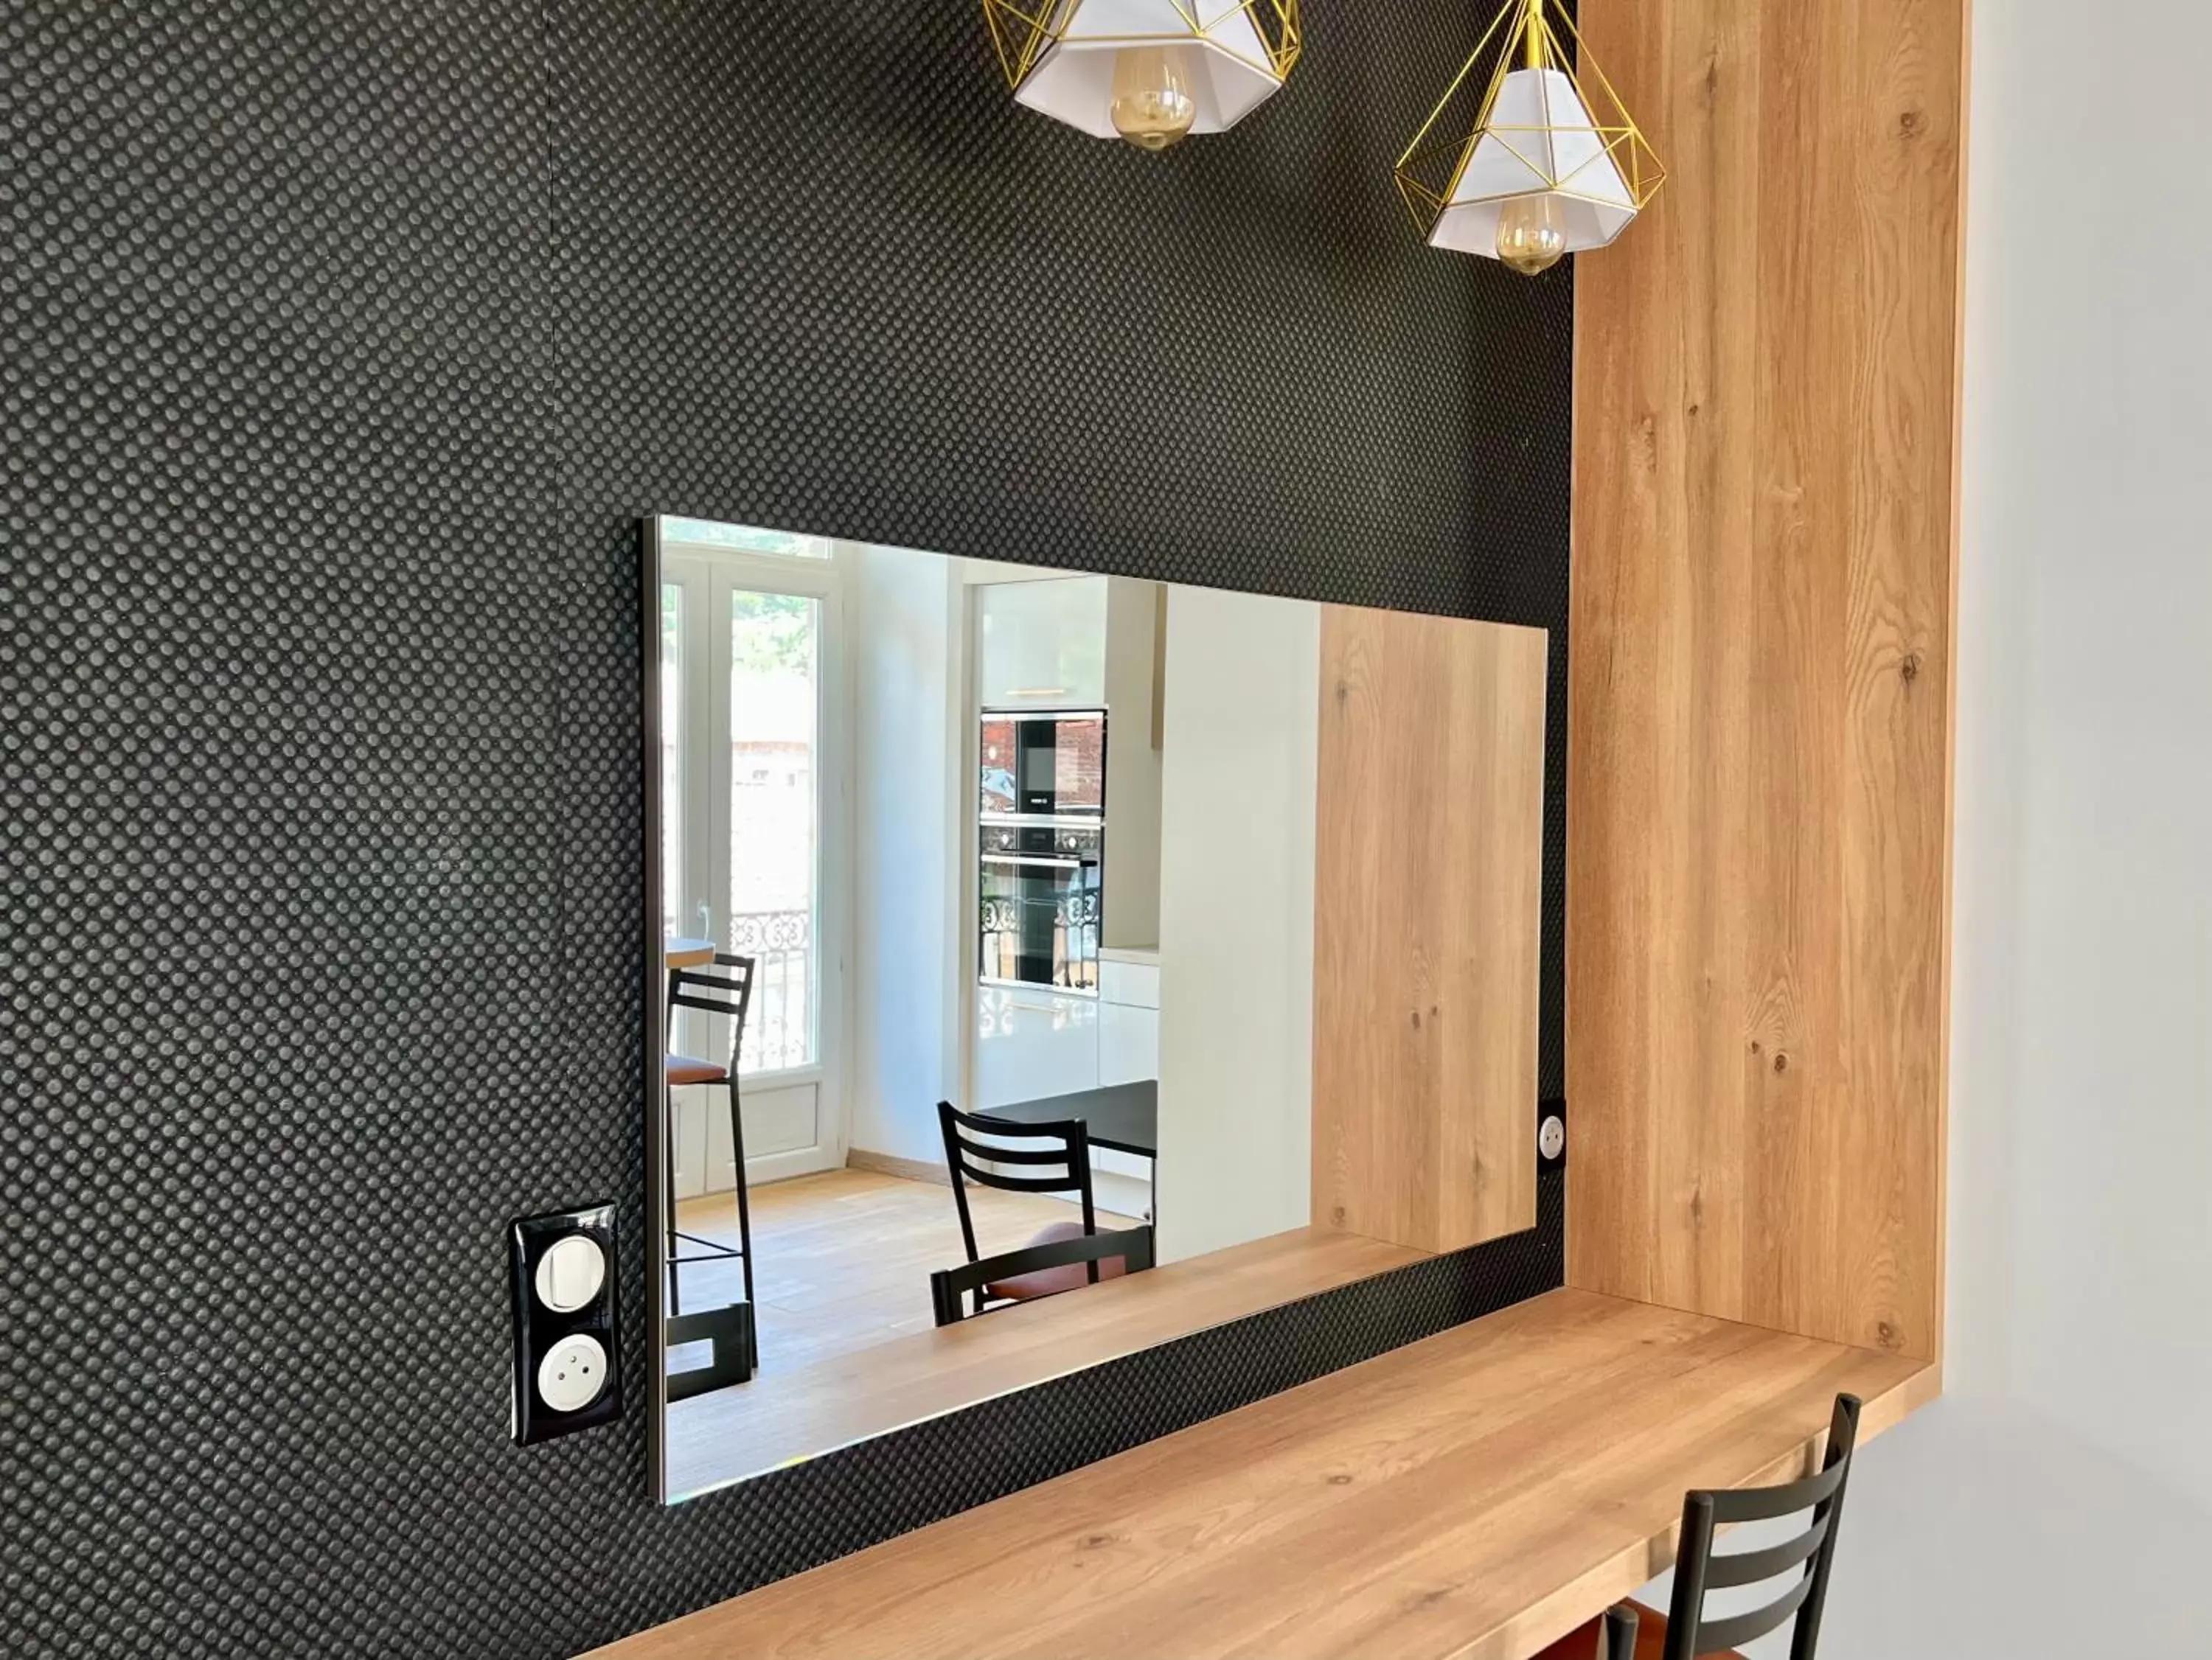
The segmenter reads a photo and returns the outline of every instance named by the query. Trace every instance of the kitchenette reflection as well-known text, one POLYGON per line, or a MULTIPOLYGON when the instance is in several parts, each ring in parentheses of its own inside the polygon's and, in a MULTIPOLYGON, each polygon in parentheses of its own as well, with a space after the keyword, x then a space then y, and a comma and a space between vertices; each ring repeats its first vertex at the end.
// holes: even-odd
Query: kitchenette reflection
POLYGON ((680 1498, 1050 1374, 1057 1346, 1040 1336, 1020 1376, 975 1361, 1059 1299, 1121 1299, 1137 1275, 1304 1228, 1310 1220, 1320 607, 1306 603, 1000 564, 744 527, 661 518, 647 541, 658 670, 651 789, 666 1098, 655 1134, 667 1401, 661 1491, 680 1498))

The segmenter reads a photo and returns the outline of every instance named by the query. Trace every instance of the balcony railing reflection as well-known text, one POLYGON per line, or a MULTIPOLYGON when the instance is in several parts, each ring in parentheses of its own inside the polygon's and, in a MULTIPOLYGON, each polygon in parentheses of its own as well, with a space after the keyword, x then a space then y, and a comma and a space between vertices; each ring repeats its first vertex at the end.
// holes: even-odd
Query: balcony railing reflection
POLYGON ((755 960, 751 1006, 740 1051, 740 1075, 807 1066, 812 1063, 812 912, 809 908, 736 913, 730 918, 726 949, 755 960))

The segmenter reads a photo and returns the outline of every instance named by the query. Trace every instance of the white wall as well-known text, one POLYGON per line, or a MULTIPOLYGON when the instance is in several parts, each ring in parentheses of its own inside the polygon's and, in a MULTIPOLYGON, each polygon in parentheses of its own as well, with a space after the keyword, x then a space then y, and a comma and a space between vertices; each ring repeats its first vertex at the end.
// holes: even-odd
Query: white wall
POLYGON ((1178 586, 1170 591, 1162 803, 1159 1257, 1170 1261, 1305 1225, 1310 1217, 1315 803, 1317 760, 1319 608, 1310 603, 1178 586))
POLYGON ((849 606, 854 719, 854 887, 848 1145, 936 1164, 943 1159, 934 1108, 939 1099, 957 1098, 963 931, 959 926, 965 825, 956 781, 963 772, 965 727, 960 635, 964 595, 954 560, 909 550, 851 546, 842 551, 851 562, 849 606))
POLYGON ((2082 51, 2080 10, 2046 0, 1979 8, 1973 89, 1960 717, 1960 936, 1954 978, 1955 1203, 1966 1211, 1954 1259, 1960 1381, 2004 1389, 2076 1424, 2118 1456, 2167 1470, 2212 1499, 2212 1436, 2175 1433, 2212 1396, 2212 567, 2205 536, 2207 453, 2212 447, 2212 324, 2201 290, 2212 246, 2201 161, 2212 126, 2200 82, 2212 21, 2201 7, 2120 0, 2097 11, 2100 37, 2141 42, 2126 56, 2082 51), (2051 122, 2051 99, 2078 107, 2086 95, 2106 105, 2094 123, 2051 122), (2063 192, 2075 235, 2054 238, 2047 207, 2063 192))
POLYGON ((1948 1398, 1870 1447, 1854 1481, 1821 1660, 2212 1654, 2212 316, 2203 297, 2212 237, 2202 163, 2212 128, 2201 78, 2212 53, 2212 11, 2150 0, 1990 0, 1973 8, 1952 1033, 1948 1398))

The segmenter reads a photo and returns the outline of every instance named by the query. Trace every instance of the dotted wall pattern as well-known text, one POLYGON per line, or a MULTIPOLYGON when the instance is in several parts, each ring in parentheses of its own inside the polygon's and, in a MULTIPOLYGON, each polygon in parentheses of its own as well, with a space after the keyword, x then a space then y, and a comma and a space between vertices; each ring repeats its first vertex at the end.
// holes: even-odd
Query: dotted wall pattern
MULTIPOLYGON (((1571 273, 1531 282, 1419 247, 1389 188, 1389 164, 1481 21, 1441 0, 1380 8, 1312 0, 1306 58, 1285 92, 1234 134, 1149 159, 1050 125, 1006 97, 972 0, 770 7, 596 0, 13 1, 0 26, 0 840, 8 873, 0 936, 0 1651, 13 1656, 562 1656, 890 1536, 1559 1283, 1563 1194, 1547 1173, 1536 1231, 1332 1293, 663 1512, 646 1493, 644 1417, 532 1450, 508 1445, 503 1227, 514 1215, 611 1197, 641 1239, 635 592, 640 518, 668 511, 959 553, 1534 624, 1553 629, 1540 1074, 1560 1090, 1571 273)), ((624 1318, 641 1330, 643 1264, 623 1265, 624 1318)), ((629 1344, 629 1398, 644 1400, 647 1343, 629 1344)))

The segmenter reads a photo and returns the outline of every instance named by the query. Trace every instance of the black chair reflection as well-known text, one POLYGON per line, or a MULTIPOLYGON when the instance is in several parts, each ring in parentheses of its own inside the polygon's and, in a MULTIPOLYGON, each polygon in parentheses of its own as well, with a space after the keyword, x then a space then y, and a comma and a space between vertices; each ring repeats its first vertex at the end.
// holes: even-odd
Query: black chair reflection
MULTIPOLYGON (((666 997, 671 1033, 678 1008, 726 1015, 731 1021, 730 1053, 726 1063, 668 1052, 664 1061, 669 1087, 721 1085, 726 1091, 733 1161, 738 1239, 736 1246, 679 1231, 677 1224, 674 1136, 672 1123, 664 1180, 665 1186, 665 1251, 670 1285, 670 1314, 681 1314, 680 1267, 732 1258, 740 1260, 744 1302, 750 1309, 755 1298, 745 1150, 739 1099, 738 1067, 754 976, 754 960, 717 951, 712 964, 669 970, 666 997), (685 1245, 696 1247, 696 1254, 681 1254, 685 1245)), ((747 1327, 747 1368, 757 1367, 757 1345, 747 1327)), ((673 1119, 672 1095, 668 1108, 673 1119)))
POLYGON ((962 1112, 942 1100, 937 1109, 967 1260, 966 1265, 932 1275, 932 1294, 938 1325, 962 1318, 963 1295, 975 1314, 1008 1302, 1033 1300, 1152 1266, 1152 1235, 1149 1227, 1098 1233, 1087 1130, 1079 1119, 1020 1126, 962 1112), (997 1190, 1072 1197, 1079 1205, 1080 1222, 1054 1223, 1042 1229, 1023 1249, 983 1259, 980 1254, 967 1185, 970 1183, 997 1190))
POLYGON ((1153 1265, 1152 1227, 1144 1226, 1085 1236, 1064 1237, 980 1259, 962 1267, 936 1271, 930 1277, 934 1323, 941 1328, 967 1318, 963 1298, 975 1297, 977 1312, 983 1312, 986 1298, 1003 1291, 1005 1287, 1052 1275, 1064 1278, 1049 1290, 1007 1299, 1000 1306, 1076 1287, 1085 1281, 1085 1273, 1099 1274, 1106 1263, 1115 1265, 1103 1277, 1149 1269, 1153 1265))

